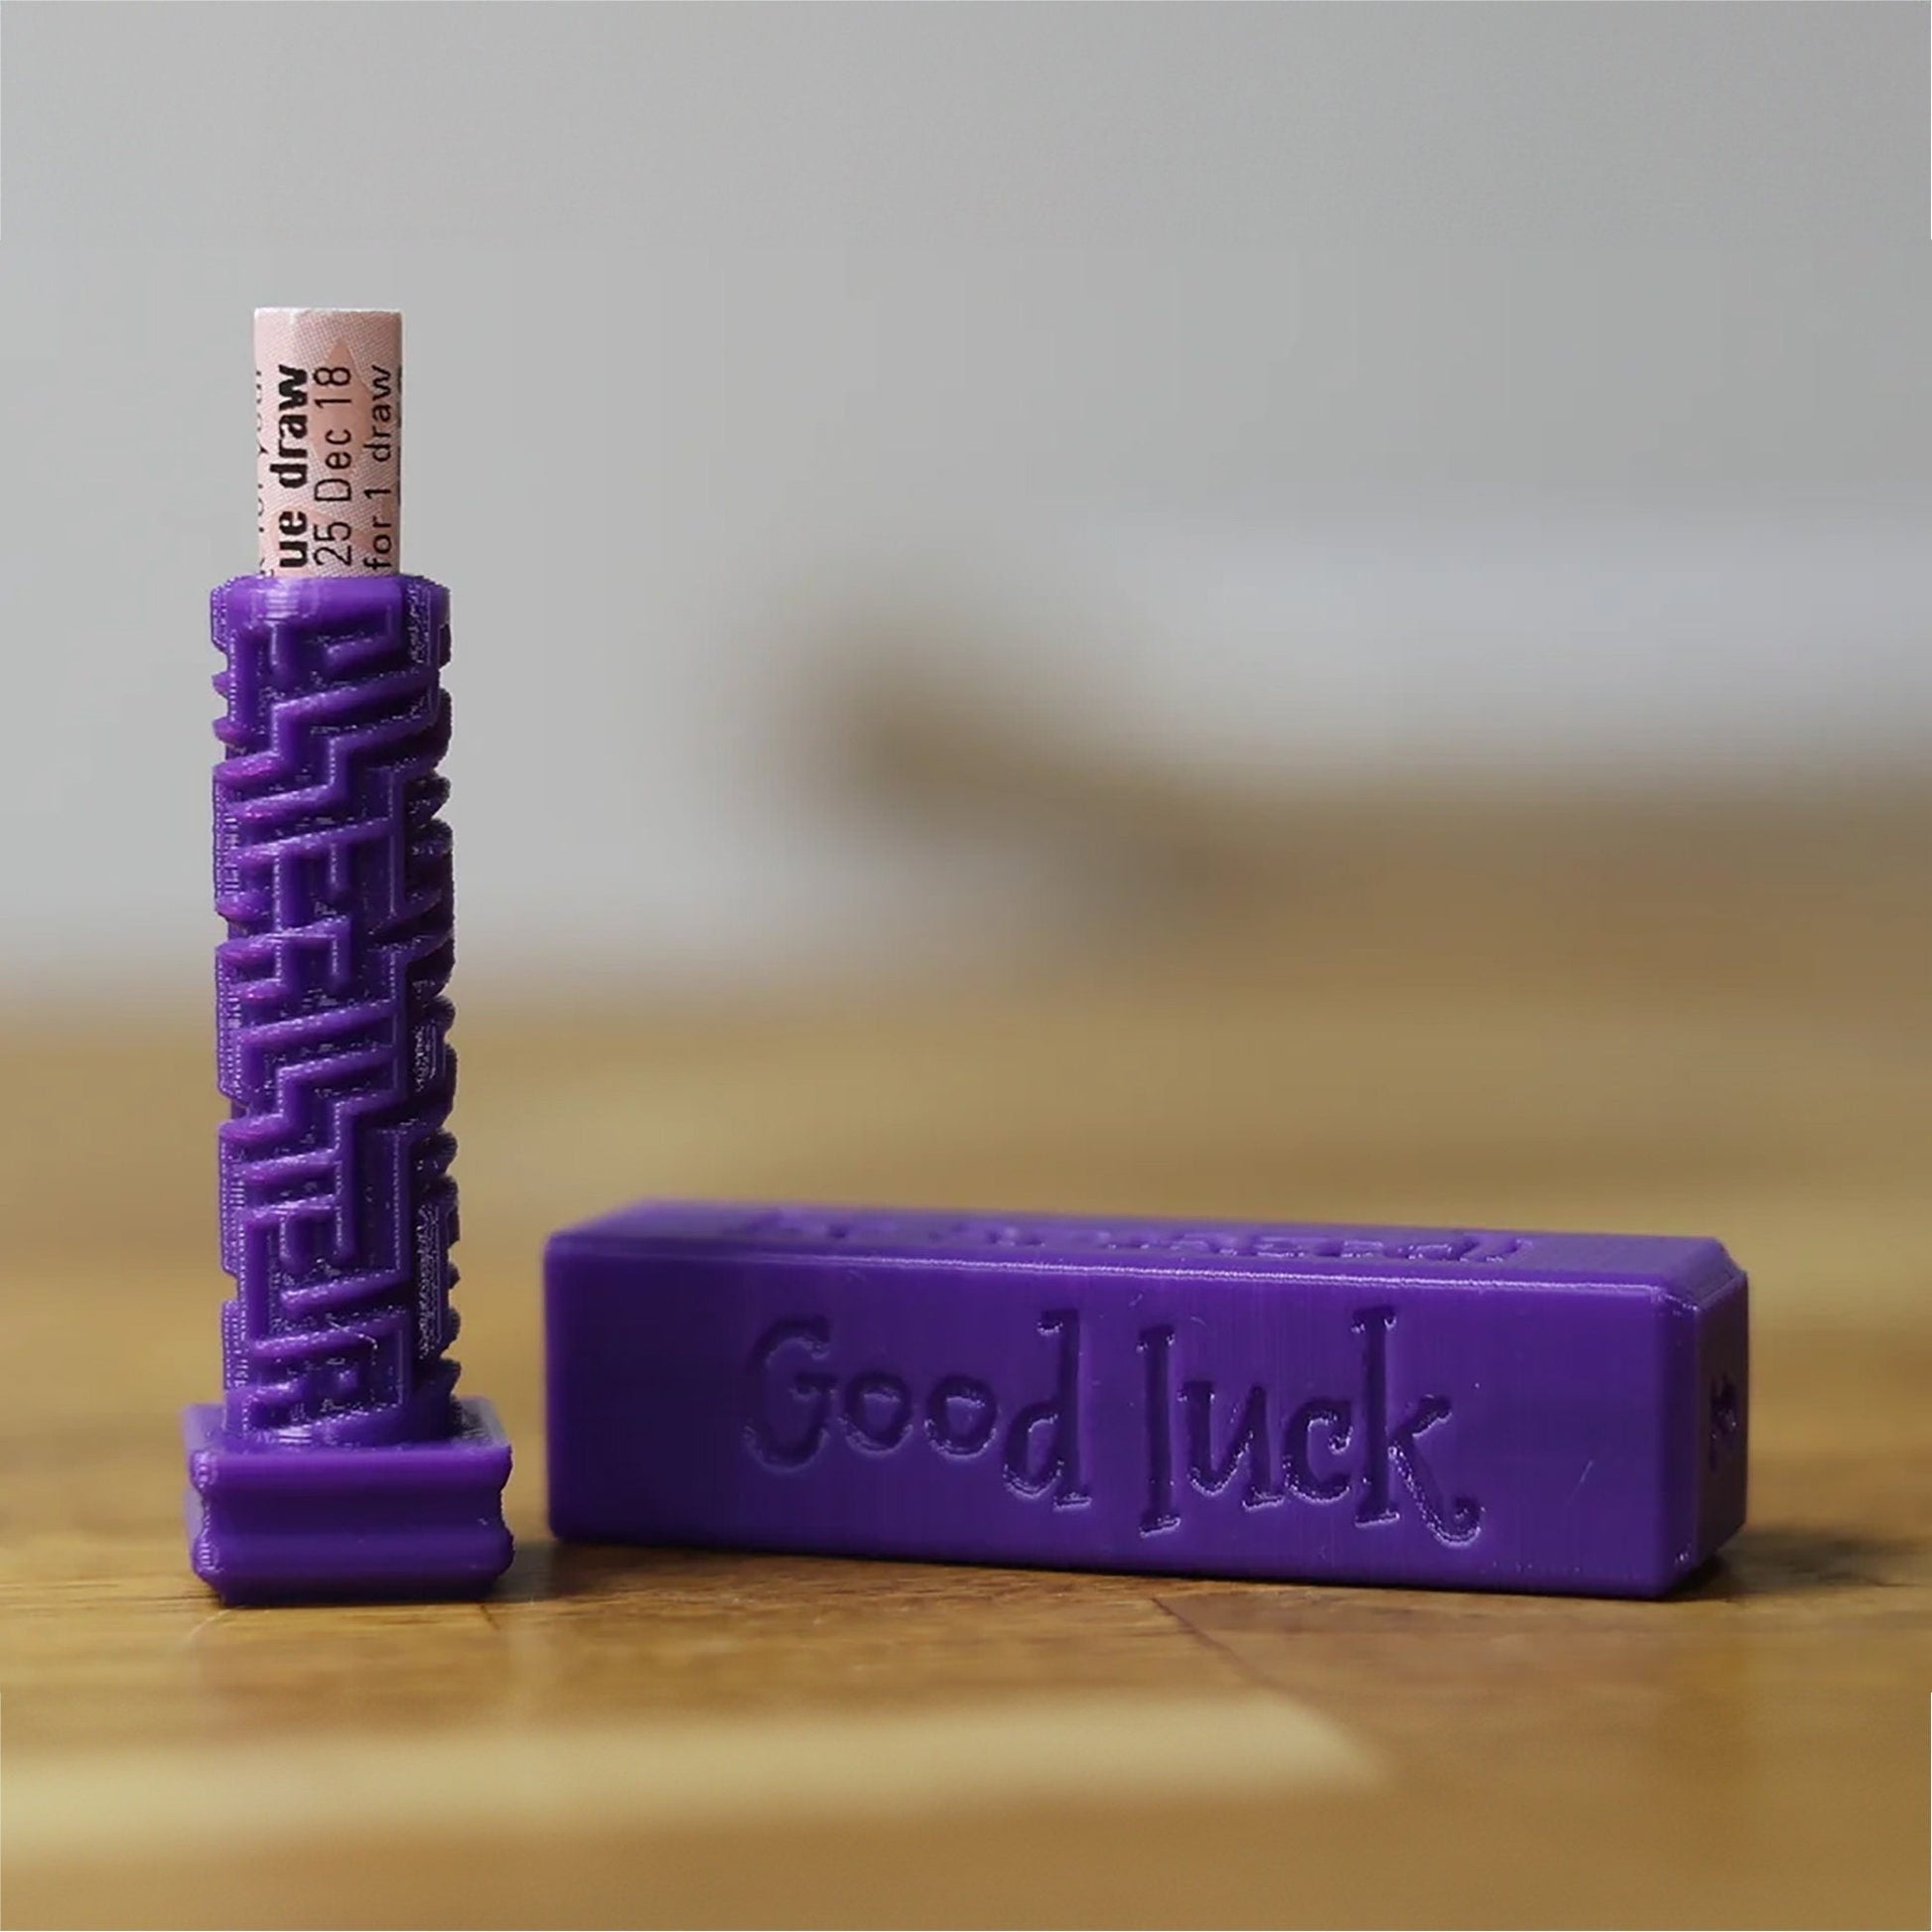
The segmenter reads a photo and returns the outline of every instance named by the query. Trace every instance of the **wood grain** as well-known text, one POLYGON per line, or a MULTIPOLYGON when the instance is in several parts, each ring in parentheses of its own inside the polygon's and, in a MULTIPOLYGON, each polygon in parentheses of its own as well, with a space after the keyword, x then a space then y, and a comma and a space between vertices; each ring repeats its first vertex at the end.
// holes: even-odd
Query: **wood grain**
POLYGON ((185 1573, 176 1411, 215 1382, 208 1046, 200 1015, 36 1011, 0 1021, 0 1330, 7 1364, 0 1597, 1 1903, 10 1924, 473 1925, 701 1923, 1922 1924, 1927 1917, 1927 1703, 1932 1677, 1932 1322, 1926 1292, 1927 813, 1830 803, 1751 816, 1333 822, 1150 887, 1105 929, 1028 965, 973 960, 925 983, 700 1001, 610 986, 462 998, 465 1376, 499 1403, 516 1439, 517 1567, 488 1604, 223 1613, 185 1573), (535 1259, 547 1228, 643 1192, 1716 1232, 1751 1267, 1757 1319, 1751 1527, 1689 1589, 1658 1605, 1310 1588, 553 1547, 544 1540, 535 1259))

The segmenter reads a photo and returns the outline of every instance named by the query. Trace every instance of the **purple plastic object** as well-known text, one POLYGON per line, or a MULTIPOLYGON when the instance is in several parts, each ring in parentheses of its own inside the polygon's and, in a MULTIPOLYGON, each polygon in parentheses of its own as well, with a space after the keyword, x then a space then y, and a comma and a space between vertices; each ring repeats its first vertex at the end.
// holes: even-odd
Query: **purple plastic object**
POLYGON ((547 1252, 550 1511, 558 1537, 1009 1564, 1620 1595, 1661 1594, 1713 1554, 1745 1518, 1747 1336, 1746 1279, 1716 1241, 1656 1237, 924 1214, 809 1207, 646 1202, 553 1236, 547 1252))
POLYGON ((421 577, 282 578, 249 575, 212 593, 213 640, 228 662, 214 684, 226 703, 213 789, 215 901, 229 932, 216 954, 217 1071, 232 1114, 219 1133, 221 1252, 236 1289, 222 1314, 225 1401, 186 1412, 193 1567, 227 1602, 467 1594, 487 1588, 511 1556, 500 1503, 510 1445, 488 1404, 455 1398, 450 1247, 458 1228, 448 1118, 456 1078, 445 988, 454 958, 451 848, 438 765, 450 734, 440 673, 449 649, 446 591, 421 577))

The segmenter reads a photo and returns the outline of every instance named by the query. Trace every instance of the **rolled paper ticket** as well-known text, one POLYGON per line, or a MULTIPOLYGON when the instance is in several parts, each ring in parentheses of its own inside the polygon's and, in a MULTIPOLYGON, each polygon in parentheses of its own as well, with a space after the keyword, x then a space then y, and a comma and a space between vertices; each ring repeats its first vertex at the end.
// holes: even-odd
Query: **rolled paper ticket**
POLYGON ((754 1548, 834 1555, 1492 1589, 1653 1596, 1682 1581, 1741 1525, 1745 1504, 1748 1298, 1743 1274, 1716 1240, 1632 1235, 920 1213, 647 1201, 552 1237, 547 1258, 549 1472, 552 1529, 564 1539, 754 1548))
POLYGON ((258 570, 274 576, 361 576, 400 570, 401 447, 401 317, 395 311, 275 308, 254 312, 258 462, 258 570))

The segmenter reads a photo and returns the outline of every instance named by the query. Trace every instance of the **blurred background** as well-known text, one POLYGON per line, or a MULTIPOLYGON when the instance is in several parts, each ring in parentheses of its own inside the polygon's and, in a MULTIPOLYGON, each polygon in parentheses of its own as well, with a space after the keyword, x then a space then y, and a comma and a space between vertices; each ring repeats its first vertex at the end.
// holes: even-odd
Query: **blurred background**
MULTIPOLYGON (((1311 1215, 1762 1224, 1827 1176, 1871 1192, 1916 1158, 1899 1023, 1922 1017, 1932 592, 1920 545, 1932 481, 1920 18, 1904 7, 716 8, 13 5, 6 14, 0 328, 0 611, 12 670, 0 716, 1 998, 18 1054, 176 1041, 165 1086, 180 1164, 147 1213, 205 1240, 208 586, 251 564, 249 312, 259 303, 401 305, 408 317, 405 561, 454 586, 466 1176, 472 1239, 513 1208, 517 1243, 624 1192, 768 1188, 1311 1215), (732 1029, 790 1015, 794 1077, 729 1102, 732 1029), (971 1009, 1014 1038, 990 1111, 945 1099, 994 1049, 959 1047, 971 1009), (893 1010, 908 1034, 865 1080, 826 1042, 893 1010), (1493 1135, 1469 1127, 1467 1093, 1512 1068, 1493 1135), (1773 1105, 1827 1055, 1837 1098, 1773 1105), (637 1029, 691 1042, 686 1084, 637 1029), (788 1092, 802 1132, 747 1125, 788 1092), (1694 1145, 1656 1139, 1697 1093, 1694 1145)), ((30 1221, 64 1138, 40 1119, 12 1173, 30 1221)))
POLYGON ((0 992, 195 997, 206 982, 204 592, 252 562, 248 318, 257 303, 401 305, 408 317, 407 563, 454 587, 465 985, 587 976, 676 986, 957 967, 1052 941, 1139 888, 1152 826, 1113 809, 1123 788, 1178 811, 1404 792, 1750 796, 1914 781, 1932 733, 1932 585, 1918 547, 1932 482, 1921 39, 1909 7, 1018 9, 994 27, 965 8, 20 6, 7 11, 0 411, 6 461, 0 620, 15 648, 0 737, 0 810, 10 841, 0 992))
MULTIPOLYGON (((7 9, 0 263, 0 615, 12 666, 0 722, 0 995, 16 1052, 51 1056, 173 1040, 165 1091, 179 1160, 150 1208, 194 1252, 207 1235, 208 586, 252 564, 249 313, 259 303, 401 305, 408 317, 405 561, 453 586, 465 1172, 471 1243, 512 1209, 517 1242, 626 1192, 767 1188, 1311 1215, 1750 1224, 1828 1173, 1871 1192, 1908 1153, 1900 1039, 1845 1033, 1921 1015, 1932 599, 1920 541, 1932 485, 1921 18, 1904 7, 731 8, 187 5, 7 9), (725 1041, 786 1014, 794 1077, 738 1094, 725 1041), (971 1009, 1014 1039, 990 1112, 944 1097, 996 1049, 959 1046, 971 1009), (894 1010, 907 1033, 867 1080, 827 1042, 894 1010), (619 1040, 711 1027, 688 1071, 619 1040), (1835 1102, 1770 1106, 1835 1052, 1835 1102), (1495 1132, 1469 1127, 1467 1094, 1508 1066, 1495 1132), (1655 1138, 1696 1091, 1695 1146, 1655 1138), (1767 1149, 1767 1108, 1802 1138, 1767 1149)), ((12 1172, 30 1219, 64 1138, 42 1117, 12 1172)))
MULTIPOLYGON (((1914 5, 944 7, 7 3, 0 45, 0 1358, 28 1365, 0 1421, 0 1580, 30 1611, 0 1627, 9 1774, 46 1776, 9 1837, 14 1904, 42 1923, 287 1923, 298 1895, 339 1923, 623 1921, 704 1919, 869 1921, 1569 1922, 1920 1922, 1927 1444, 1926 1119, 1932 943, 1932 440, 1924 8, 1914 5), (555 1551, 544 1540, 537 1254, 549 1229, 645 1193, 1717 1234, 1753 1274, 1752 1529, 1675 1609, 1266 1589, 1154 1599, 1135 1584, 555 1551), (216 1392, 207 589, 252 565, 251 310, 294 303, 406 311, 405 562, 453 587, 464 1366, 517 1440, 509 1509, 526 1555, 488 1613, 215 1617, 182 1564, 177 1410, 216 1392), (998 1698, 1052 1764, 1092 1745, 1052 1703, 1078 1669, 1097 1687, 1301 1698, 1402 1772, 1349 1810, 1208 1809, 1073 1830, 1058 1810, 987 1838, 967 1801, 889 1840, 870 1811, 759 1863, 733 1835, 675 1854, 642 1786, 599 1856, 486 1830, 535 1810, 467 1727, 858 1715, 998 1698), (431 1836, 399 1814, 386 1862, 308 1830, 297 1772, 268 1785, 253 1839, 216 1808, 185 1835, 153 1794, 193 1789, 230 1742, 437 1727, 466 1765, 431 1836), (1507 1871, 1483 1863, 1499 1816, 1521 1826, 1507 1871)), ((836 1747, 877 1787, 864 1725, 836 1747)))

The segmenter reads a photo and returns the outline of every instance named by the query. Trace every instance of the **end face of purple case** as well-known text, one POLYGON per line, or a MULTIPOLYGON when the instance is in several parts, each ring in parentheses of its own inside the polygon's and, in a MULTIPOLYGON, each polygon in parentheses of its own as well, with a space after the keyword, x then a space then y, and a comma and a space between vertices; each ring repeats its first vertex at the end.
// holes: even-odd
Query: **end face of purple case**
POLYGON ((787 1206, 646 1203, 553 1236, 546 1259, 552 1528, 563 1538, 1278 1579, 1632 1595, 1662 1594, 1707 1559, 1744 1522, 1748 1384, 1746 1279, 1716 1241, 1662 1237, 909 1213, 787 1206))

